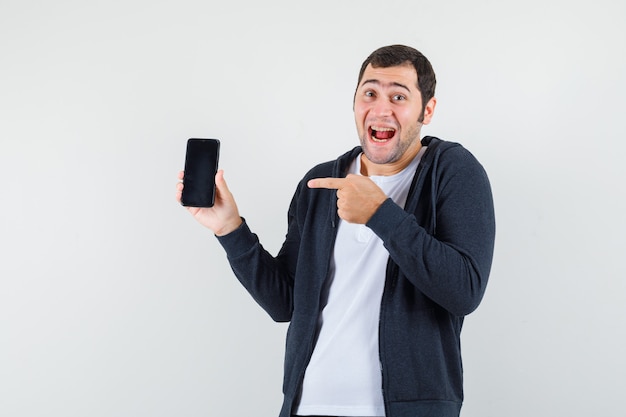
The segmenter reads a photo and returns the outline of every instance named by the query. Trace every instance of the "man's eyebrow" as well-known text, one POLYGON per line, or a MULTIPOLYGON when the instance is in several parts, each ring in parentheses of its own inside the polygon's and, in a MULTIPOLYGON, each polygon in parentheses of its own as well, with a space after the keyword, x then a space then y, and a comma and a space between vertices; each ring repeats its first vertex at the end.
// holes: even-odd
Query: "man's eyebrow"
MULTIPOLYGON (((411 91, 406 85, 396 82, 391 82, 390 85, 402 88, 408 91, 408 92, 412 92, 411 91)), ((362 82, 361 85, 362 86, 369 83, 380 85, 381 84, 379 80, 375 79, 369 79, 362 82)))

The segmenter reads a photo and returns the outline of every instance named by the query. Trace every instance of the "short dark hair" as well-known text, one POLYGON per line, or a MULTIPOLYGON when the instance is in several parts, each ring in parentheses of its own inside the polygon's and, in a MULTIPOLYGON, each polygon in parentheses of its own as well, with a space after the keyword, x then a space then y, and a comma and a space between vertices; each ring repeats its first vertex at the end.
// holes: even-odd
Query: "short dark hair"
POLYGON ((421 94, 423 108, 425 107, 429 100, 434 97, 436 84, 436 79, 434 71, 430 62, 421 52, 411 47, 403 45, 391 45, 382 47, 374 51, 370 55, 363 63, 361 67, 357 84, 357 91, 362 79, 366 67, 370 64, 376 68, 385 68, 404 65, 411 65, 415 68, 417 75, 417 86, 421 94))

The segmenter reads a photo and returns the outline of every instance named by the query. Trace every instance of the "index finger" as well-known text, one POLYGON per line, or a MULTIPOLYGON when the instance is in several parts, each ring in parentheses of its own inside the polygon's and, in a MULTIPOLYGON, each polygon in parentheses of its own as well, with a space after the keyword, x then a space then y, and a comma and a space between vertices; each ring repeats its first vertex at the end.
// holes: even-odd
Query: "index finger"
POLYGON ((309 180, 307 184, 309 188, 319 188, 336 189, 340 189, 344 184, 346 180, 345 178, 335 178, 330 177, 326 178, 317 178, 309 180))

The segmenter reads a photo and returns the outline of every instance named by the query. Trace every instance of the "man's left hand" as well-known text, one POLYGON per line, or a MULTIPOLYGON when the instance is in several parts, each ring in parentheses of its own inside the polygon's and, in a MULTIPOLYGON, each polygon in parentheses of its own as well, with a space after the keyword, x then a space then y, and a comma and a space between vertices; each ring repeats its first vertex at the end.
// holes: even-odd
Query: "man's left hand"
POLYGON ((351 223, 362 224, 366 224, 382 203, 388 198, 384 192, 368 177, 358 175, 350 174, 344 178, 318 178, 309 180, 307 184, 310 188, 317 188, 336 189, 338 199, 337 204, 339 217, 351 223))

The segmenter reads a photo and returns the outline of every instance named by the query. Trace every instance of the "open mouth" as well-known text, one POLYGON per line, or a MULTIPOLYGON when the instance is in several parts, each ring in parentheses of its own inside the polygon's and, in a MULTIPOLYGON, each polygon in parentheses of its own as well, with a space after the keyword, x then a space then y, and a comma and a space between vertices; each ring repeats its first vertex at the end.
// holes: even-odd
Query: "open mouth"
POLYGON ((370 136, 374 142, 383 143, 388 141, 394 137, 396 130, 392 128, 384 127, 370 127, 369 130, 370 136))

